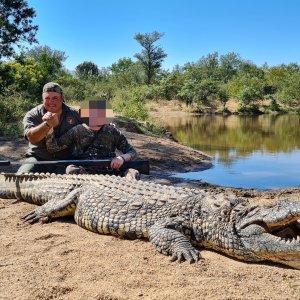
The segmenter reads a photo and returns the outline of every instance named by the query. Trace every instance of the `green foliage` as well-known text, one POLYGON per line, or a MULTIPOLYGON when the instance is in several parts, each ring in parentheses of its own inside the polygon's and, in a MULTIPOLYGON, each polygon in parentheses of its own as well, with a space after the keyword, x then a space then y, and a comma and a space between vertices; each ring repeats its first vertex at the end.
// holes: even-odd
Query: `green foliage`
MULTIPOLYGON (((41 102, 42 85, 50 81, 56 81, 62 85, 67 103, 77 104, 84 99, 91 97, 100 97, 112 102, 114 110, 124 116, 138 120, 148 120, 148 112, 145 107, 145 102, 150 99, 164 99, 168 100, 177 99, 185 101, 187 105, 193 104, 192 108, 198 112, 207 112, 207 106, 215 109, 217 101, 223 106, 223 112, 228 112, 226 105, 230 98, 240 102, 239 112, 246 114, 257 114, 261 111, 267 112, 274 111, 292 111, 299 113, 300 95, 300 66, 294 63, 270 67, 266 64, 260 68, 248 61, 242 59, 237 53, 230 53, 220 56, 215 52, 202 57, 195 63, 188 63, 181 67, 177 66, 171 71, 161 70, 161 64, 166 55, 162 49, 154 45, 163 35, 157 32, 148 34, 136 34, 135 38, 144 49, 141 53, 134 55, 139 60, 135 63, 129 58, 122 58, 108 68, 100 68, 92 62, 86 61, 76 66, 76 73, 64 69, 63 63, 67 57, 63 51, 54 50, 47 46, 38 46, 17 56, 13 60, 6 62, 0 62, 0 109, 2 114, 0 118, 0 133, 13 135, 19 130, 17 125, 12 127, 7 123, 11 121, 17 124, 28 110, 41 102), (266 106, 260 101, 266 99, 273 99, 270 105, 266 106)), ((149 131, 161 131, 150 125, 149 131)))
POLYGON ((271 102, 269 106, 269 110, 274 112, 278 112, 281 111, 280 105, 277 103, 276 99, 272 98, 271 101, 271 102))
POLYGON ((146 82, 148 85, 152 83, 152 81, 156 75, 161 66, 164 59, 167 55, 161 47, 153 45, 165 34, 154 31, 154 32, 145 34, 137 33, 134 38, 140 45, 144 48, 141 53, 138 53, 134 55, 138 60, 142 64, 146 74, 146 82))
POLYGON ((174 72, 164 74, 158 81, 157 84, 160 88, 159 96, 160 98, 170 100, 179 98, 178 97, 178 95, 183 86, 184 82, 184 74, 181 72, 175 70, 174 72))
POLYGON ((127 58, 123 57, 125 58, 120 59, 115 63, 112 64, 110 70, 111 68, 112 75, 117 75, 127 73, 132 67, 135 63, 130 59, 132 58, 127 58))
POLYGON ((112 87, 109 82, 96 81, 94 80, 80 79, 72 76, 72 74, 68 72, 61 72, 58 82, 62 85, 64 93, 65 99, 71 102, 79 102, 89 97, 99 97, 104 98, 109 101, 112 97, 112 87))
POLYGON ((288 76, 288 73, 286 69, 281 66, 275 66, 266 71, 265 78, 265 80, 268 86, 272 86, 273 87, 275 91, 281 90, 285 84, 287 80, 288 76))
POLYGON ((218 82, 208 78, 200 81, 192 80, 186 80, 182 88, 178 94, 182 99, 189 99, 193 102, 200 103, 204 105, 209 105, 209 100, 215 97, 218 91, 218 82))
POLYGON ((23 131, 23 126, 21 121, 18 121, 14 123, 7 123, 2 121, 0 117, 0 136, 8 137, 11 138, 15 138, 21 136, 23 131))
POLYGON ((264 81, 257 77, 251 77, 250 75, 246 74, 242 74, 239 76, 237 76, 228 83, 227 86, 229 94, 232 98, 236 98, 244 102, 250 101, 251 102, 263 98, 264 85, 264 81))
POLYGON ((27 51, 23 52, 23 55, 30 58, 33 58, 36 63, 48 66, 51 66, 45 69, 51 74, 55 73, 55 71, 59 70, 63 67, 63 63, 68 57, 65 53, 64 51, 57 50, 53 49, 46 45, 42 45, 44 46, 36 46, 27 51))
MULTIPOLYGON (((35 71, 38 75, 34 76, 39 77, 32 88, 30 89, 23 88, 22 90, 27 90, 30 98, 31 97, 34 99, 41 99, 42 88, 45 83, 52 81, 58 81, 60 75, 63 70, 63 63, 67 57, 65 52, 57 50, 52 49, 48 46, 37 46, 27 51, 18 56, 15 61, 25 66, 27 61, 30 61, 34 67, 35 71)), ((20 85, 20 81, 16 81, 15 84, 20 85)))
POLYGON ((295 107, 295 106, 299 105, 300 101, 300 65, 293 63, 287 65, 283 64, 271 68, 267 70, 265 77, 266 82, 268 86, 272 88, 273 93, 276 99, 280 101, 286 105, 295 107))
POLYGON ((75 71, 76 69, 76 75, 80 78, 84 79, 91 78, 99 78, 97 77, 101 74, 100 73, 98 66, 94 63, 90 61, 86 61, 76 66, 75 71))
POLYGON ((27 98, 24 93, 19 93, 15 92, 14 94, 4 96, 0 94, 0 112, 1 110, 0 119, 0 136, 7 136, 14 137, 22 134, 22 125, 21 121, 28 110, 37 105, 37 102, 33 102, 31 99, 27 98))
POLYGON ((142 65, 138 62, 136 63, 128 64, 126 68, 123 66, 119 66, 115 65, 114 68, 112 67, 114 70, 108 80, 110 81, 115 88, 125 88, 135 86, 143 85, 146 81, 146 77, 144 69, 142 65))
POLYGON ((258 100, 261 99, 262 95, 260 90, 253 87, 245 87, 245 88, 241 90, 239 97, 239 98, 243 105, 251 105, 258 100))
POLYGON ((262 113, 259 108, 257 104, 243 105, 243 104, 238 108, 238 112, 242 114, 254 115, 258 115, 262 113))
POLYGON ((289 74, 284 86, 277 92, 276 97, 285 104, 286 104, 293 107, 298 106, 300 103, 300 71, 299 73, 289 74))
POLYGON ((223 86, 219 86, 219 88, 217 92, 217 99, 222 103, 223 107, 223 112, 229 112, 226 108, 226 104, 229 100, 229 95, 226 85, 221 85, 223 86))
POLYGON ((238 76, 242 76, 252 78, 256 78, 263 79, 264 77, 264 70, 261 69, 251 62, 247 61, 243 61, 241 64, 237 73, 238 76))
POLYGON ((112 106, 114 111, 119 113, 125 117, 143 121, 148 118, 148 112, 144 105, 145 97, 145 92, 143 89, 133 88, 129 90, 117 90, 115 97, 112 101, 112 106))
POLYGON ((10 64, 0 62, 0 95, 4 95, 10 85, 11 86, 14 82, 14 73, 13 68, 11 68, 10 64))
POLYGON ((25 57, 32 58, 39 67, 43 75, 43 82, 45 83, 50 81, 54 81, 57 77, 59 73, 63 68, 63 63, 67 58, 65 52, 53 49, 48 46, 44 45, 45 46, 37 46, 29 50, 23 54, 25 57))
POLYGON ((194 66, 196 68, 197 78, 203 80, 203 79, 218 80, 220 79, 219 64, 218 52, 213 52, 215 53, 209 54, 205 57, 204 55, 194 66))
POLYGON ((239 54, 232 52, 229 53, 224 55, 223 54, 220 58, 219 69, 220 76, 222 79, 224 83, 226 83, 230 81, 237 73, 241 66, 243 62, 243 61, 239 54))
POLYGON ((24 58, 5 63, 0 63, 0 94, 4 95, 11 95, 17 92, 21 92, 26 94, 26 96, 34 100, 38 97, 40 98, 41 91, 40 87, 40 83, 43 78, 43 75, 38 65, 34 63, 33 59, 28 58, 24 58))
POLYGON ((28 7, 27 1, 19 0, 12 0, 8 1, 6 0, 0 2, 0 59, 3 57, 10 57, 14 55, 15 51, 14 46, 21 48, 23 43, 26 42, 30 44, 37 42, 35 36, 38 29, 38 25, 32 25, 32 20, 35 16, 35 12, 34 9, 28 7))
POLYGON ((60 77, 59 83, 63 86, 64 96, 67 102, 71 101, 73 102, 77 102, 81 101, 86 98, 87 94, 89 94, 89 96, 94 96, 89 90, 86 82, 77 78, 75 78, 70 74, 66 73, 60 77))

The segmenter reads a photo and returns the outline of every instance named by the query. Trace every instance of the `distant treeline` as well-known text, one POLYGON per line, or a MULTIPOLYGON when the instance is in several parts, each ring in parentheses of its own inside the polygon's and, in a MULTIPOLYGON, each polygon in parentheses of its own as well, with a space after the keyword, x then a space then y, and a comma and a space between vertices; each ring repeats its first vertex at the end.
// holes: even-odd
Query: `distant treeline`
MULTIPOLYGON (((284 64, 270 67, 266 64, 260 67, 249 61, 241 58, 239 54, 233 52, 219 56, 217 52, 213 53, 201 58, 197 62, 187 63, 183 66, 175 66, 172 71, 162 69, 160 63, 158 68, 147 69, 142 60, 134 61, 130 58, 121 58, 109 67, 101 68, 91 61, 85 61, 78 65, 73 72, 65 69, 63 63, 67 57, 64 52, 52 49, 47 46, 39 46, 22 54, 10 61, 0 63, 0 94, 5 97, 5 102, 13 101, 27 109, 41 102, 42 86, 49 81, 57 81, 63 86, 66 99, 72 102, 77 102, 92 96, 102 97, 112 102, 115 109, 129 116, 144 119, 147 115, 142 104, 149 99, 177 99, 198 108, 200 111, 202 107, 221 107, 226 111, 226 104, 230 98, 238 102, 240 111, 251 112, 266 109, 275 111, 283 109, 287 110, 298 109, 300 101, 300 67, 297 63, 284 64), (262 107, 262 102, 265 98, 271 100, 269 107, 262 107), (22 98, 22 105, 17 101, 22 98)), ((0 105, 4 105, 2 100, 0 105)))
POLYGON ((260 67, 232 52, 221 56, 216 52, 203 56, 196 62, 188 62, 183 66, 174 66, 173 70, 162 70, 162 64, 167 55, 163 49, 155 44, 164 34, 156 31, 143 34, 139 33, 135 34, 134 38, 142 48, 141 52, 133 55, 134 60, 130 58, 121 58, 109 67, 100 67, 90 61, 84 61, 72 72, 63 67, 67 56, 65 52, 52 49, 48 46, 36 46, 24 52, 24 44, 37 44, 36 34, 39 26, 32 23, 36 15, 35 10, 28 6, 28 0, 0 1, 0 113, 0 135, 11 135, 20 132, 20 122, 26 111, 41 102, 41 93, 43 85, 51 80, 62 84, 67 101, 75 104, 89 97, 100 97, 111 101, 114 110, 126 117, 130 117, 139 120, 145 120, 148 116, 144 103, 150 99, 176 99, 184 102, 198 112, 204 111, 206 107, 213 109, 221 107, 221 111, 229 113, 226 103, 231 99, 237 101, 240 113, 264 113, 272 111, 298 111, 300 96, 300 66, 296 63, 284 64, 270 67, 266 64, 260 67), (16 48, 21 49, 21 53, 16 53, 16 48))
MULTIPOLYGON (((234 99, 238 103, 239 111, 245 113, 254 113, 274 111, 297 111, 300 100, 300 67, 297 63, 283 64, 270 67, 266 64, 260 67, 232 52, 221 56, 216 52, 200 58, 197 62, 187 63, 183 66, 175 66, 171 71, 162 69, 161 64, 166 54, 159 48, 164 56, 158 61, 144 61, 146 53, 142 52, 135 62, 132 58, 121 58, 109 67, 101 68, 91 61, 85 61, 78 65, 73 73, 66 69, 63 64, 67 57, 63 51, 54 50, 47 46, 38 46, 15 57, 11 61, 0 62, 0 134, 8 134, 4 132, 5 124, 21 120, 26 111, 41 102, 41 95, 42 87, 46 82, 55 81, 62 84, 66 100, 70 103, 77 103, 89 97, 100 97, 112 102, 114 110, 125 116, 141 120, 146 120, 148 115, 144 103, 149 99, 176 99, 184 102, 200 112, 207 107, 222 107, 222 111, 229 112, 226 106, 229 99, 234 99), (268 106, 262 104, 265 99, 271 100, 268 106)), ((153 39, 151 45, 157 40, 153 39)), ((153 37, 153 33, 149 35, 153 37)))

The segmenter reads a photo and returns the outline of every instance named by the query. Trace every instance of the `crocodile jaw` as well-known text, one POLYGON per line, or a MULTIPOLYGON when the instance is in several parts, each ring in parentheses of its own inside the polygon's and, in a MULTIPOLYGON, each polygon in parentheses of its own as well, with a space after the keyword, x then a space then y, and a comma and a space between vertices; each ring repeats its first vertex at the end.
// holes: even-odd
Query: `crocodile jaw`
POLYGON ((254 224, 248 226, 241 231, 241 240, 245 248, 252 253, 254 261, 259 260, 263 261, 265 260, 272 261, 278 263, 287 265, 300 270, 300 238, 298 234, 297 237, 281 237, 274 234, 270 233, 263 227, 259 225, 254 224))
POLYGON ((300 269, 300 223, 296 220, 300 219, 300 201, 289 201, 283 200, 273 205, 265 206, 259 206, 252 209, 249 212, 238 225, 237 228, 241 243, 246 250, 250 252, 253 257, 251 260, 262 261, 266 260, 290 266, 297 269, 300 269))

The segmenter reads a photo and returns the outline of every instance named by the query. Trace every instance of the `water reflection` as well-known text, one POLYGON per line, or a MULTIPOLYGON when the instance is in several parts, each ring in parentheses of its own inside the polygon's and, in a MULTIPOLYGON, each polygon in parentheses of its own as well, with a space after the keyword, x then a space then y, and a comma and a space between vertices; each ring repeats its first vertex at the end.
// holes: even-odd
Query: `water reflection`
POLYGON ((159 121, 169 130, 178 141, 189 146, 202 151, 214 157, 215 168, 201 173, 201 177, 211 174, 212 178, 210 182, 223 185, 224 177, 230 176, 226 180, 232 177, 230 186, 266 188, 273 188, 299 185, 299 173, 296 169, 300 162, 300 125, 300 116, 296 115, 276 115, 242 116, 233 115, 227 116, 211 115, 213 116, 200 116, 166 117, 159 121), (239 177, 244 178, 246 182, 253 178, 255 182, 251 182, 252 186, 242 183, 239 177), (220 177, 221 183, 216 183, 218 175, 220 177), (238 186, 237 182, 241 182, 238 186))
POLYGON ((247 156, 256 151, 260 151, 269 153, 286 152, 290 152, 296 149, 300 149, 300 117, 297 115, 271 115, 249 116, 238 116, 234 115, 226 116, 216 116, 199 116, 171 117, 165 118, 160 121, 173 135, 176 139, 182 143, 205 152, 213 156, 218 156, 223 163, 231 163, 237 158, 247 156))

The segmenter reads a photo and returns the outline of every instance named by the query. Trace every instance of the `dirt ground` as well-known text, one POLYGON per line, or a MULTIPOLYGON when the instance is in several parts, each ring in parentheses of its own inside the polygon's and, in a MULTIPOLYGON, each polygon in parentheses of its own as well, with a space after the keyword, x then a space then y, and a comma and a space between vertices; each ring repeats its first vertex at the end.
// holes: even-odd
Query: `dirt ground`
MULTIPOLYGON (((159 254, 149 242, 138 240, 132 241, 120 239, 110 236, 99 235, 85 230, 76 225, 72 218, 65 218, 46 224, 39 223, 32 225, 22 222, 20 217, 33 209, 34 205, 14 200, 0 199, 0 299, 101 299, 105 300, 126 299, 292 299, 300 299, 300 271, 270 263, 261 263, 257 264, 238 261, 215 252, 203 249, 201 253, 204 260, 194 264, 170 262, 170 258, 159 254)), ((152 177, 142 179, 154 180, 164 184, 191 185, 210 190, 222 190, 227 193, 233 193, 258 200, 268 198, 299 198, 299 189, 289 189, 278 191, 261 192, 253 190, 237 190, 211 186, 201 182, 191 182, 167 179, 158 175, 162 172, 169 173, 191 170, 195 166, 199 169, 208 167, 210 163, 209 158, 199 152, 183 146, 169 139, 155 138, 126 131, 126 135, 137 150, 141 159, 150 159, 152 177)), ((0 144, 0 159, 19 160, 27 145, 22 139, 12 141, 1 139, 0 144)), ((15 167, 0 167, 0 171, 16 171, 15 167)))

